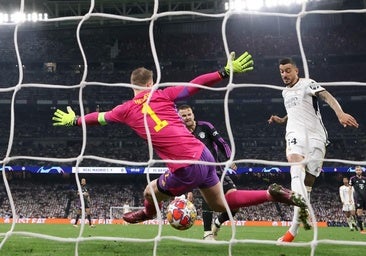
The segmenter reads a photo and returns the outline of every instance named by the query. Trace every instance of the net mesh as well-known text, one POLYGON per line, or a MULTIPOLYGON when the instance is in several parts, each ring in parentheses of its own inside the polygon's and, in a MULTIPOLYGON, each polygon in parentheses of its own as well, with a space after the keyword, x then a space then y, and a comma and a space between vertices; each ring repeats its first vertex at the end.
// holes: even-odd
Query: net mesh
MULTIPOLYGON (((233 17, 272 17, 287 18, 295 22, 295 30, 302 63, 304 76, 308 78, 310 74, 308 65, 309 61, 303 46, 310 42, 304 42, 302 36, 302 24, 307 17, 316 15, 320 16, 334 14, 360 14, 365 13, 366 9, 332 10, 307 10, 307 4, 303 3, 299 11, 295 13, 250 11, 238 11, 230 10, 217 14, 211 14, 195 11, 173 11, 159 12, 159 1, 155 0, 151 16, 142 18, 95 12, 95 1, 91 0, 89 4, 89 10, 85 15, 65 17, 50 18, 43 22, 61 24, 65 22, 73 22, 77 24, 75 35, 82 61, 80 68, 80 81, 72 85, 62 85, 46 83, 24 83, 24 65, 21 52, 18 46, 19 34, 22 24, 6 24, 2 23, 0 28, 7 26, 14 26, 13 40, 17 61, 17 66, 19 74, 16 85, 0 88, 0 93, 11 94, 10 104, 11 108, 8 146, 1 162, 4 168, 11 161, 23 160, 62 163, 68 164, 74 161, 76 167, 80 166, 85 160, 100 161, 112 164, 142 166, 149 166, 160 165, 165 162, 154 158, 151 141, 148 142, 149 156, 149 161, 133 162, 86 154, 87 131, 84 122, 82 126, 82 142, 81 149, 74 157, 59 158, 19 155, 11 155, 15 136, 16 96, 29 89, 46 88, 76 92, 78 96, 75 100, 80 108, 80 115, 85 115, 84 97, 88 87, 101 87, 123 89, 133 87, 128 83, 120 83, 91 81, 87 79, 90 74, 89 56, 86 52, 81 37, 84 24, 93 19, 116 20, 133 23, 148 23, 148 40, 156 73, 156 84, 152 90, 172 84, 163 82, 162 68, 164 68, 164 64, 160 62, 157 50, 155 28, 157 23, 161 20, 179 16, 188 16, 221 20, 221 32, 223 48, 228 58, 231 50, 229 46, 228 29, 228 24, 233 17)), ((231 93, 235 92, 243 88, 262 88, 279 91, 283 88, 272 84, 236 83, 231 75, 226 85, 219 88, 208 88, 196 85, 188 86, 197 86, 213 92, 223 92, 225 96, 223 101, 225 122, 233 154, 231 159, 225 164, 229 166, 236 154, 235 139, 232 131, 229 106, 231 93)), ((101 240, 128 241, 128 238, 120 237, 83 237, 83 225, 77 238, 64 238, 36 233, 15 231, 16 222, 13 222, 9 231, 2 234, 3 238, 0 245, 1 249, 9 238, 15 234, 63 242, 72 242, 76 244, 75 255, 79 254, 79 243, 88 240, 101 240)), ((316 225, 313 230, 313 241, 302 243, 293 243, 287 246, 306 246, 311 248, 310 255, 315 255, 317 245, 324 244, 366 245, 366 242, 343 241, 327 239, 318 240, 318 232, 316 225)), ((238 159, 236 164, 245 163, 284 166, 288 166, 288 163, 280 161, 270 161, 263 159, 238 159)), ((233 237, 227 244, 241 243, 276 244, 276 241, 262 240, 240 239, 235 236, 236 230, 232 224, 233 237)), ((323 82, 324 86, 348 86, 365 87, 366 83, 351 80, 345 81, 323 82)), ((4 170, 2 171, 3 180, 11 207, 12 215, 17 216, 12 193, 4 170)), ((325 159, 325 162, 332 162, 353 165, 366 165, 365 161, 341 159, 325 159)), ((161 224, 156 235, 154 248, 151 254, 156 256, 159 242, 163 239, 161 224)), ((76 181, 79 192, 81 188, 79 180, 78 171, 76 171, 76 181)), ((24 12, 24 0, 21 0, 19 11, 24 12)), ((202 241, 189 239, 190 243, 202 243, 202 241)), ((140 242, 151 242, 151 240, 139 239, 140 242)), ((150 183, 150 174, 145 177, 150 183)), ((313 219, 316 220, 313 211, 311 211, 313 219)), ((230 246, 228 255, 232 254, 230 246)), ((85 218, 84 210, 81 219, 85 218)), ((162 217, 159 211, 158 219, 162 217)), ((181 84, 177 81, 176 85, 181 84)), ((186 240, 181 238, 177 240, 186 240)))

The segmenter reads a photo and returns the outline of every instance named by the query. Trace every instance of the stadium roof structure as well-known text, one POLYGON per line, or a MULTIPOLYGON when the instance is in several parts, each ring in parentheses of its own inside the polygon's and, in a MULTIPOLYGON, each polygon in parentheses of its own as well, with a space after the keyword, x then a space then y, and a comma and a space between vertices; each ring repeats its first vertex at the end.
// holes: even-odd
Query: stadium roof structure
MULTIPOLYGON (((24 2, 24 11, 31 12, 47 12, 50 18, 69 16, 78 16, 86 14, 89 11, 91 2, 90 0, 28 0, 24 2)), ((145 17, 152 14, 154 7, 154 0, 95 0, 95 6, 93 12, 101 12, 118 15, 141 16, 145 17)), ((159 12, 166 11, 196 11, 214 13, 223 9, 225 1, 221 0, 159 0, 159 12)), ((15 11, 20 9, 21 0, 0 1, 0 12, 11 11, 15 11)))
MULTIPOLYGON (((23 20, 33 14, 38 17, 38 13, 44 15, 49 19, 69 17, 76 16, 81 17, 89 12, 91 4, 91 0, 28 0, 24 1, 24 6, 21 13, 21 0, 5 0, 0 2, 0 23, 17 23, 13 18, 9 18, 19 13, 23 14, 23 20)), ((123 16, 137 18, 149 18, 153 15, 155 6, 155 0, 95 0, 94 3, 93 13, 123 16)), ((158 0, 158 13, 173 11, 192 11, 209 14, 223 13, 225 8, 225 0, 158 0)), ((95 16, 88 20, 88 25, 102 25, 120 23, 117 19, 113 19, 113 17, 105 17, 95 16)), ((159 18, 159 21, 184 20, 198 19, 191 15, 183 15, 173 16, 159 18)), ((47 27, 52 26, 57 27, 61 26, 64 27, 75 23, 63 20, 62 24, 58 22, 47 22, 43 24, 47 27)), ((128 22, 123 23, 128 25, 128 22)))
MULTIPOLYGON (((48 13, 48 17, 51 18, 85 15, 89 11, 91 2, 90 0, 26 0, 24 3, 24 12, 31 12, 48 13)), ((153 13, 155 1, 153 0, 94 0, 95 5, 93 12, 138 17, 148 17, 153 13)), ((253 1, 251 0, 158 0, 159 8, 158 12, 175 11, 198 11, 202 13, 209 13, 211 14, 223 12, 228 3, 231 2, 236 4, 239 2, 253 1)), ((325 5, 326 6, 338 6, 346 4, 351 1, 353 5, 359 3, 362 9, 365 5, 364 1, 354 0, 350 1, 344 0, 307 0, 308 3, 315 5, 318 7, 325 5)), ((0 13, 8 12, 14 12, 19 11, 21 4, 21 0, 2 0, 0 3, 0 13)), ((287 2, 285 1, 269 1, 278 3, 287 2)), ((264 5, 268 2, 263 0, 264 5)), ((298 3, 300 1, 294 1, 298 3)))

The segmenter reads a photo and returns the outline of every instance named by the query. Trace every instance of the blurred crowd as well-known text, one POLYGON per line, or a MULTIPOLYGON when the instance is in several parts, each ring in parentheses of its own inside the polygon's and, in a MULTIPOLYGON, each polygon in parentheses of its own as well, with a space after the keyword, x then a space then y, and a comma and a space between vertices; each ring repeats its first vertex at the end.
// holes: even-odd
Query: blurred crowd
MULTIPOLYGON (((276 17, 246 16, 229 19, 224 36, 222 35, 222 20, 197 19, 193 22, 157 23, 154 27, 153 37, 149 37, 149 24, 124 24, 112 26, 84 26, 80 31, 79 36, 83 52, 81 50, 77 40, 76 26, 65 26, 57 28, 23 26, 19 28, 17 43, 19 47, 19 55, 22 62, 24 75, 22 83, 62 84, 67 85, 79 84, 84 74, 84 60, 81 53, 85 53, 87 64, 86 81, 97 81, 111 83, 129 82, 129 74, 132 69, 142 65, 152 69, 156 68, 153 53, 155 49, 162 75, 161 81, 186 81, 199 73, 217 69, 226 62, 224 39, 228 44, 229 50, 239 52, 247 50, 253 55, 256 65, 254 73, 245 77, 245 82, 277 84, 280 80, 276 72, 278 59, 284 57, 292 57, 299 61, 300 67, 302 62, 300 52, 302 47, 306 55, 310 76, 317 80, 326 81, 365 81, 361 71, 365 64, 363 60, 366 54, 366 22, 364 17, 354 14, 354 20, 349 20, 341 14, 327 17, 305 17, 301 27, 301 48, 296 29, 296 20, 276 17), (54 62, 55 66, 46 65, 54 62)), ((0 40, 0 53, 2 57, 0 61, 0 71, 8 75, 0 77, 0 88, 16 85, 19 81, 18 63, 14 43, 14 28, 1 27, 0 40)), ((44 96, 52 97, 44 91, 44 96)), ((58 93, 56 97, 64 96, 58 93)), ((37 94, 42 92, 38 89, 37 94)))
MULTIPOLYGON (((75 200, 77 193, 75 178, 70 176, 33 174, 19 172, 8 175, 9 184, 16 211, 19 217, 28 218, 75 218, 75 200), (70 208, 66 207, 70 202, 70 208)), ((87 184, 91 198, 92 218, 100 219, 121 218, 123 211, 122 206, 127 203, 131 207, 143 207, 143 189, 146 183, 146 177, 142 175, 87 175, 87 184), (110 207, 120 207, 120 209, 112 211, 112 217, 110 213, 110 207)), ((320 175, 312 193, 312 204, 317 220, 328 222, 333 225, 342 225, 345 220, 338 192, 343 175, 352 175, 350 174, 334 174, 328 173, 320 175)), ((243 208, 235 215, 235 220, 291 221, 293 208, 283 204, 265 203, 260 205, 243 208)), ((246 189, 266 189, 270 183, 276 182, 286 187, 290 186, 289 173, 276 174, 264 173, 233 175, 234 180, 239 188, 246 189)), ((0 188, 0 217, 12 217, 9 200, 2 181, 0 188)), ((202 199, 198 191, 194 191, 194 202, 200 218, 202 212, 202 199)), ((168 205, 166 201, 162 210, 168 205)))

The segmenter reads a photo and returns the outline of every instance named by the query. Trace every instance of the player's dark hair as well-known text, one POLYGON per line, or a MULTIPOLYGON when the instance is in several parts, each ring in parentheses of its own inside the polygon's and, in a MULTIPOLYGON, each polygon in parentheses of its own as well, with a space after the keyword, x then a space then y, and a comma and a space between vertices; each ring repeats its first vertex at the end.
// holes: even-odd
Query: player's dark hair
POLYGON ((184 105, 180 105, 178 108, 178 110, 182 110, 191 108, 191 106, 186 104, 182 104, 184 105))
POLYGON ((285 59, 281 59, 279 62, 280 66, 281 65, 291 64, 296 67, 297 66, 295 61, 293 59, 289 58, 283 58, 285 59))

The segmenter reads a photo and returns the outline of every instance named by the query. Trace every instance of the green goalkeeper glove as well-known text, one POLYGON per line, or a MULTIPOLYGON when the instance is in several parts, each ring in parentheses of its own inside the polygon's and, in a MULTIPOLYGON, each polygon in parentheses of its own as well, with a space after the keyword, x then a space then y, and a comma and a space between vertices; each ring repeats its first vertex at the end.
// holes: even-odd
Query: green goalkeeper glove
POLYGON ((244 73, 250 71, 254 69, 254 61, 252 60, 252 56, 247 52, 243 53, 241 56, 236 59, 235 58, 235 52, 231 52, 230 54, 230 58, 227 63, 225 67, 219 71, 220 74, 222 78, 227 78, 230 74, 230 62, 232 62, 232 65, 233 73, 244 73))
POLYGON ((67 111, 68 113, 61 111, 63 110, 58 109, 56 110, 52 119, 54 121, 53 126, 76 126, 77 124, 77 118, 74 111, 72 110, 70 106, 67 106, 67 111))

